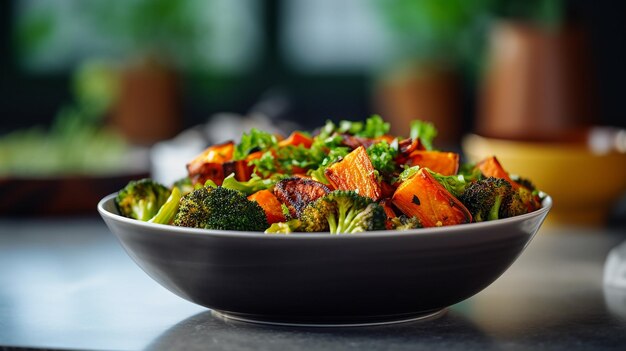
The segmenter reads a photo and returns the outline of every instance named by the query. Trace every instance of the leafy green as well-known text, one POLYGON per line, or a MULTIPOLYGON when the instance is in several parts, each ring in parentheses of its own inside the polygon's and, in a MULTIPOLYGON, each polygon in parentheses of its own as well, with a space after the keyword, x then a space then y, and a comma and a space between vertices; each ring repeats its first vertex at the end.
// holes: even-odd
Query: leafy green
POLYGON ((397 166, 395 159, 398 153, 398 143, 396 139, 390 144, 383 140, 368 147, 366 151, 371 161, 374 168, 381 173, 385 173, 389 174, 394 172, 396 170, 397 166))
POLYGON ((272 187, 276 182, 276 180, 272 178, 263 179, 256 174, 253 174, 250 180, 246 181, 239 181, 235 179, 235 175, 236 174, 232 173, 223 180, 222 187, 233 190, 237 190, 243 193, 248 196, 258 191, 268 189, 272 187))
POLYGON ((148 222, 153 223, 164 224, 168 224, 172 223, 178 211, 179 206, 179 202, 182 196, 179 187, 173 187, 170 195, 164 204, 162 205, 158 211, 148 222))
POLYGON ((349 134, 354 135, 360 132, 363 128, 363 122, 358 121, 354 121, 342 120, 341 122, 340 120, 337 130, 340 133, 345 133, 349 134))
POLYGON ((384 135, 388 133, 390 128, 390 124, 386 122, 378 115, 373 115, 366 120, 363 130, 357 133, 356 136, 370 138, 376 138, 384 135))
POLYGON ((388 133, 390 128, 390 124, 386 122, 378 115, 373 115, 364 122, 358 121, 352 121, 344 120, 340 121, 337 128, 332 122, 328 121, 324 128, 324 129, 352 135, 365 138, 376 138, 384 135, 388 133))
MULTIPOLYGON (((476 180, 479 178, 474 178, 471 176, 466 177, 462 174, 446 176, 430 170, 428 170, 439 183, 449 192, 453 195, 458 198, 464 193, 468 186, 472 184, 476 180)), ((480 173, 478 176, 481 177, 480 173)))
POLYGON ((276 136, 270 133, 259 130, 255 128, 252 128, 249 133, 244 133, 239 144, 236 147, 233 156, 234 160, 241 160, 246 158, 251 152, 258 151, 264 151, 276 146, 278 143, 276 136))
POLYGON ((410 137, 413 139, 419 138, 421 143, 428 150, 433 150, 433 140, 437 135, 437 131, 435 127, 432 123, 419 120, 413 120, 410 125, 410 137))
POLYGON ((300 167, 298 168, 308 169, 317 165, 317 161, 312 156, 312 151, 302 145, 288 145, 275 149, 275 157, 280 169, 287 173, 291 173, 294 167, 300 167))
POLYGON ((266 178, 279 171, 274 157, 271 151, 265 151, 260 158, 254 159, 249 162, 249 165, 254 165, 254 171, 253 169, 254 174, 258 174, 266 178))
POLYGON ((420 167, 416 165, 416 166, 409 167, 404 169, 404 171, 399 175, 397 180, 400 181, 405 181, 410 178, 419 171, 420 167))

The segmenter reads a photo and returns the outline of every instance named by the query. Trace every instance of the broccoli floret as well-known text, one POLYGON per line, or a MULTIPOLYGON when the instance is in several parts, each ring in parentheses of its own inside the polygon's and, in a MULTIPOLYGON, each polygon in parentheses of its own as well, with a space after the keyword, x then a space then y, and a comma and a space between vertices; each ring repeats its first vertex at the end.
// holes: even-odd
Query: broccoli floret
POLYGON ((522 202, 525 204, 529 212, 533 211, 540 208, 542 199, 542 193, 544 195, 529 179, 525 178, 515 175, 511 176, 513 181, 520 185, 518 192, 522 202))
POLYGON ((522 200, 520 192, 513 187, 509 182, 504 179, 490 177, 475 182, 469 185, 459 199, 468 209, 472 215, 475 222, 479 222, 511 217, 522 214, 527 213, 528 209, 522 200))
POLYGON ((511 175, 511 179, 520 185, 526 188, 531 191, 531 192, 536 190, 536 188, 534 184, 529 179, 525 178, 515 175, 511 175))
POLYGON ((215 188, 209 187, 204 187, 197 189, 183 197, 180 201, 179 211, 174 221, 174 225, 188 227, 224 230, 257 231, 264 231, 268 226, 266 216, 264 211, 258 203, 249 200, 240 192, 235 190, 223 188, 219 186, 215 188))
POLYGON ((170 190, 166 187, 150 179, 146 178, 141 180, 131 181, 119 192, 115 200, 119 213, 126 217, 137 219, 143 221, 147 221, 157 214, 162 205, 165 203, 170 195, 170 190))
POLYGON ((420 221, 417 217, 408 217, 405 215, 400 215, 402 216, 395 217, 391 219, 392 229, 397 230, 406 230, 422 228, 423 227, 420 221))
POLYGON ((537 209, 541 208, 541 204, 540 191, 536 190, 531 190, 524 186, 520 186, 517 191, 517 195, 519 196, 520 202, 523 202, 525 212, 523 213, 531 212, 537 209))
POLYGON ((372 201, 370 198, 358 195, 355 191, 346 191, 336 190, 322 197, 305 207, 300 217, 301 224, 300 231, 329 231, 332 233, 354 233, 375 230, 381 230, 385 229, 385 224, 386 216, 383 208, 377 203, 372 201))
POLYGON ((265 233, 314 232, 329 231, 334 234, 343 233, 354 233, 366 231, 385 229, 386 216, 383 207, 369 198, 358 195, 356 192, 336 190, 307 205, 302 211, 299 218, 290 220, 286 222, 273 224, 265 233))
POLYGON ((331 230, 331 222, 328 218, 333 218, 334 214, 336 211, 336 207, 334 203, 330 201, 320 201, 325 197, 323 197, 307 205, 302 211, 300 215, 300 221, 298 231, 309 232, 322 232, 331 230))

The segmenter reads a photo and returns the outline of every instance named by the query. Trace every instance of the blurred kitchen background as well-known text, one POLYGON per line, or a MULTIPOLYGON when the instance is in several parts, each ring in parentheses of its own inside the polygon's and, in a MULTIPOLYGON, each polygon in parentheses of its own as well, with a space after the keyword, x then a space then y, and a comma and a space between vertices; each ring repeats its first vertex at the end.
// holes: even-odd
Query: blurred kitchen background
POLYGON ((64 213, 86 207, 93 211, 92 201, 64 200, 48 205, 65 192, 105 192, 130 178, 150 174, 166 182, 184 172, 184 163, 208 144, 236 136, 253 126, 287 132, 295 128, 313 129, 328 119, 362 119, 376 113, 391 123, 394 134, 408 135, 408 122, 413 119, 431 120, 439 130, 438 147, 462 151, 470 161, 495 152, 508 170, 528 176, 553 196, 562 218, 583 218, 583 223, 624 225, 626 178, 626 145, 623 85, 626 79, 626 2, 581 0, 194 0, 115 0, 11 0, 0 2, 1 87, 0 166, 0 207, 5 214, 33 212, 33 202, 11 203, 32 191, 48 194, 49 200, 39 202, 34 211, 40 214, 64 213), (103 180, 95 185, 92 178, 103 180))

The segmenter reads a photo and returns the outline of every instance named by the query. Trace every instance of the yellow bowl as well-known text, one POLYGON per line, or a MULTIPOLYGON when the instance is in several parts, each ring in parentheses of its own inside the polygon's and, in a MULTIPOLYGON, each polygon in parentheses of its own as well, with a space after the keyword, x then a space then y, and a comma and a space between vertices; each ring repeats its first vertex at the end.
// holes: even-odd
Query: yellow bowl
POLYGON ((506 170, 512 174, 516 174, 529 179, 539 188, 552 196, 555 205, 547 221, 553 224, 596 225, 604 225, 611 209, 626 190, 626 154, 615 152, 603 154, 594 154, 585 144, 550 142, 525 142, 487 138, 472 134, 465 137, 463 141, 463 149, 470 162, 476 162, 489 156, 495 155, 506 170))

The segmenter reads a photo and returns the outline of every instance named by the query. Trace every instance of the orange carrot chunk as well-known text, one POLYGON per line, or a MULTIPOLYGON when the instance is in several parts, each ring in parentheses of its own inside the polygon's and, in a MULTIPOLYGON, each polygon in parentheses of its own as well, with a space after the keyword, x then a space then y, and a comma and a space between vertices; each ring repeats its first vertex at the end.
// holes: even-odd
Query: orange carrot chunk
POLYGON ((369 197, 375 201, 381 199, 382 191, 380 185, 377 180, 375 170, 367 154, 366 150, 362 145, 346 155, 344 159, 329 166, 325 171, 325 175, 333 188, 340 190, 355 190, 359 195, 369 197))
POLYGON ((426 169, 420 169, 415 175, 402 183, 400 185, 392 197, 392 203, 401 211, 409 217, 417 217, 421 222, 424 227, 431 227, 453 225, 457 224, 468 223, 472 221, 472 216, 466 207, 443 187, 426 169))
POLYGON ((271 191, 267 190, 261 190, 247 197, 249 200, 257 202, 265 212, 267 219, 268 223, 270 224, 278 222, 284 222, 286 219, 283 213, 281 204, 276 197, 271 191))

